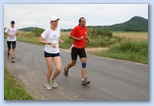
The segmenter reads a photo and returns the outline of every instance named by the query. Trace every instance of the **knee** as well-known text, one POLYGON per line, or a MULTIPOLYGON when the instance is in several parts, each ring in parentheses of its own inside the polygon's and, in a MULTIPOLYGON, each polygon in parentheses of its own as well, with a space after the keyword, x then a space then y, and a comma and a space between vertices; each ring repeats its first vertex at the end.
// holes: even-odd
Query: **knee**
POLYGON ((71 65, 74 66, 76 65, 76 62, 72 62, 71 65))
POLYGON ((82 64, 82 68, 86 68, 87 64, 88 63, 84 62, 82 64))
POLYGON ((48 71, 50 73, 54 70, 51 68, 49 68, 48 71))
POLYGON ((59 72, 61 72, 61 68, 57 68, 57 72, 61 73, 59 72))

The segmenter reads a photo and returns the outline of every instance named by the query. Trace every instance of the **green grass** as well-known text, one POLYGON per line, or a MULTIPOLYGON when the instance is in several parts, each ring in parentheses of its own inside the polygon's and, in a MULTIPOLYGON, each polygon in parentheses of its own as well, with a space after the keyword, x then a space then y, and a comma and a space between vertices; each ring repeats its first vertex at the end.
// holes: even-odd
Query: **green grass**
POLYGON ((11 75, 9 71, 5 68, 4 69, 4 100, 33 100, 33 97, 29 95, 21 85, 17 79, 11 75))
POLYGON ((39 41, 39 36, 35 36, 35 34, 30 32, 19 32, 21 33, 17 36, 17 40, 20 41, 27 42, 27 43, 40 44, 39 41))
POLYGON ((117 44, 111 47, 108 51, 104 52, 95 52, 96 55, 101 56, 109 57, 118 59, 129 60, 142 63, 147 64, 148 64, 148 42, 138 42, 129 41, 125 42, 122 43, 118 44, 117 44))

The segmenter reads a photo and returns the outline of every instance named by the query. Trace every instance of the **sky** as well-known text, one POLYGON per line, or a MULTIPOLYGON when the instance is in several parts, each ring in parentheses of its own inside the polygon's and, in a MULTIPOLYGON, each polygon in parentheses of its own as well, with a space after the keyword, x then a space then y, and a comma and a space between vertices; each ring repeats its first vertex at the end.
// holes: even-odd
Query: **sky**
POLYGON ((81 16, 85 17, 87 22, 86 24, 89 25, 111 25, 121 23, 127 21, 133 17, 135 16, 139 16, 148 19, 148 4, 4 4, 4 27, 8 27, 10 25, 10 21, 13 20, 16 22, 16 26, 18 29, 28 27, 37 27, 44 28, 44 29, 50 26, 50 19, 52 16, 56 16, 60 17, 59 24, 58 26, 62 29, 67 29, 72 28, 78 25, 78 21, 81 16))

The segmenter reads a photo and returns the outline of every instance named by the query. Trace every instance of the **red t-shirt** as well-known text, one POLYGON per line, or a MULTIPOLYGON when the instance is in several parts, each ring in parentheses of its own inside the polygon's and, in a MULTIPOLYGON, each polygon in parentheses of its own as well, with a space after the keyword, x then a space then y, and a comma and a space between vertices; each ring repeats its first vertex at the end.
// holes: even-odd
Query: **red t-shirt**
POLYGON ((74 40, 73 43, 75 48, 81 48, 79 49, 84 48, 85 48, 86 37, 87 35, 88 28, 86 27, 82 27, 78 25, 79 26, 77 26, 72 30, 70 34, 78 38, 81 38, 79 37, 83 36, 85 37, 81 40, 74 40))

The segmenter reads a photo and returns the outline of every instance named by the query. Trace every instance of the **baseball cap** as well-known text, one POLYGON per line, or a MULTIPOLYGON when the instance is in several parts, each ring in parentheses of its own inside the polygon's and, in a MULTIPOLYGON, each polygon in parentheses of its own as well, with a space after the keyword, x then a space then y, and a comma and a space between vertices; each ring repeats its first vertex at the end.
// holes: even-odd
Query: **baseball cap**
POLYGON ((60 20, 60 18, 56 16, 52 16, 50 20, 51 23, 51 21, 60 20))
POLYGON ((15 21, 11 21, 11 24, 15 24, 15 21))

